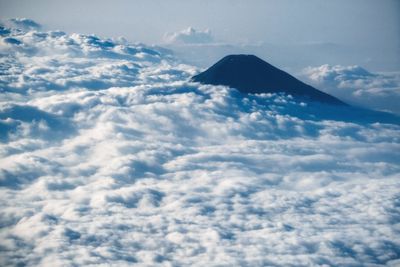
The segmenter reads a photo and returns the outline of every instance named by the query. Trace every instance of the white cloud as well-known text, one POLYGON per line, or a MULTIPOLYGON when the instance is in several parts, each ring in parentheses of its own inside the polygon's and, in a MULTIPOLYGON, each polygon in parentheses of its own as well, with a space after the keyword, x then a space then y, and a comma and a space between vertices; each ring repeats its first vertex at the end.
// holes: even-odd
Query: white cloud
POLYGON ((166 33, 164 37, 164 38, 167 43, 178 44, 200 44, 209 43, 213 42, 213 37, 210 30, 208 29, 201 31, 203 30, 197 30, 191 27, 188 27, 188 28, 178 32, 172 33, 166 33))
POLYGON ((368 116, 353 114, 354 108, 326 107, 310 103, 300 103, 289 96, 270 94, 242 96, 237 91, 225 87, 200 85, 186 81, 197 69, 176 63, 174 59, 148 47, 126 44, 85 35, 54 33, 19 33, 12 31, 6 37, 21 40, 23 49, 7 44, 1 47, 11 52, 4 61, 8 67, 1 74, 3 92, 0 101, 0 126, 2 137, 0 145, 0 226, 0 261, 5 265, 108 265, 129 266, 133 264, 261 266, 270 265, 395 265, 399 263, 398 203, 400 143, 398 119, 379 117, 377 122, 368 116))
POLYGON ((23 32, 12 29, 5 29, 9 32, 0 37, 0 52, 7 56, 0 57, 1 63, 4 69, 2 77, 0 81, 1 91, 20 93, 25 93, 30 90, 39 91, 47 91, 51 90, 58 91, 74 88, 101 89, 116 86, 129 86, 147 83, 149 79, 156 81, 179 79, 184 75, 190 75, 182 70, 182 66, 170 60, 170 56, 166 50, 140 45, 125 44, 123 40, 102 39, 93 35, 67 34, 63 32, 39 32, 33 31, 23 32))
POLYGON ((35 30, 40 30, 42 26, 38 23, 30 19, 24 18, 12 18, 12 19, 0 21, 1 24, 6 25, 6 27, 9 27, 14 28, 20 30, 26 31, 35 30))
POLYGON ((316 86, 320 89, 336 96, 350 103, 373 109, 389 111, 395 113, 400 114, 400 109, 398 104, 400 100, 400 73, 390 73, 382 74, 369 72, 359 66, 342 66, 338 65, 334 66, 327 65, 323 65, 318 67, 308 67, 303 72, 303 77, 307 78, 309 82, 316 86))

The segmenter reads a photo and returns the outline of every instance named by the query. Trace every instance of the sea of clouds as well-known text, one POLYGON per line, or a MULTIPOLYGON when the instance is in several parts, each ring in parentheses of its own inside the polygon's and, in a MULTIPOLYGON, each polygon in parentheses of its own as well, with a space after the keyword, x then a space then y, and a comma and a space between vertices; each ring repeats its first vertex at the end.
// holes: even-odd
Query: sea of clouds
POLYGON ((277 94, 243 95, 231 88, 193 83, 188 79, 200 70, 194 67, 182 64, 165 49, 89 35, 69 34, 60 31, 42 32, 29 19, 4 22, 0 30, 0 205, 0 266, 84 266, 97 265, 130 266, 134 264, 145 266, 397 266, 400 262, 400 129, 398 117, 346 107, 323 106, 317 103, 304 103, 290 96, 277 94))
POLYGON ((400 72, 384 73, 372 73, 357 65, 353 66, 330 65, 326 64, 318 67, 309 67, 304 69, 300 76, 313 85, 349 103, 360 106, 394 113, 400 115, 400 72))

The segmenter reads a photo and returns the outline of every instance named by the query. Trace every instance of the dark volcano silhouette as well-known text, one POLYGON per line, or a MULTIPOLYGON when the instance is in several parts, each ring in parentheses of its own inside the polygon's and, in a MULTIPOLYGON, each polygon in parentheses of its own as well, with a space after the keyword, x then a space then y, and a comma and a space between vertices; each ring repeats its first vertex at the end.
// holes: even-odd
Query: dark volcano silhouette
POLYGON ((274 93, 283 92, 298 97, 315 101, 337 105, 348 105, 338 99, 330 95, 320 91, 304 83, 285 72, 273 66, 259 58, 253 55, 228 55, 222 59, 205 71, 193 77, 191 81, 199 82, 204 84, 223 85, 238 89, 241 93, 274 93))

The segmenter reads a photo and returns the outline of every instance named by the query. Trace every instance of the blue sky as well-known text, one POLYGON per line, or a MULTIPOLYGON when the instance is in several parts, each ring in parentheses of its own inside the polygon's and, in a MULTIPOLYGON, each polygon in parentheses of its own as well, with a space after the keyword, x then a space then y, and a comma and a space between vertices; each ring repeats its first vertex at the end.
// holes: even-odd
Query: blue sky
MULTIPOLYGON (((381 1, 367 0, 343 1, 345 0, 330 1, 316 0, 304 1, 282 0, 278 1, 272 0, 265 1, 225 0, 184 1, 180 0, 128 1, 121 0, 113 1, 52 1, 48 0, 28 1, 1 1, 0 3, 0 14, 1 18, 26 17, 34 19, 50 29, 56 28, 70 32, 93 33, 108 37, 124 36, 131 41, 153 44, 163 43, 163 37, 166 32, 178 32, 190 26, 200 30, 210 29, 215 41, 233 45, 244 44, 254 45, 267 43, 282 46, 303 46, 319 44, 337 46, 339 51, 345 49, 350 55, 359 52, 359 56, 349 61, 347 55, 337 54, 347 64, 351 63, 365 66, 378 71, 400 70, 400 2, 395 0, 385 0, 381 1)), ((325 49, 323 53, 336 53, 325 49)), ((300 49, 299 53, 306 51, 300 49)))

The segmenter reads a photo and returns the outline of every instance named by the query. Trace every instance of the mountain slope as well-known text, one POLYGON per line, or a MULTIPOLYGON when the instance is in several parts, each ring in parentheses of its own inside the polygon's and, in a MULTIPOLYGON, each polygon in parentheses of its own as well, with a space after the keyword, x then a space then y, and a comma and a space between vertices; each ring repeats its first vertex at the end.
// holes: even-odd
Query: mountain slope
POLYGON ((229 55, 222 59, 205 71, 193 77, 191 80, 205 84, 220 85, 225 85, 235 88, 244 93, 275 93, 282 92, 296 96, 320 102, 338 105, 345 105, 345 103, 336 98, 318 90, 302 82, 285 72, 273 66, 253 55, 229 55))

